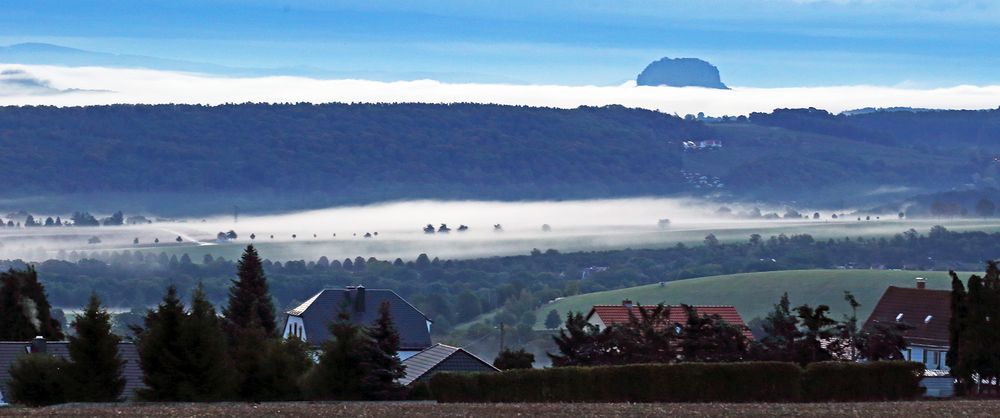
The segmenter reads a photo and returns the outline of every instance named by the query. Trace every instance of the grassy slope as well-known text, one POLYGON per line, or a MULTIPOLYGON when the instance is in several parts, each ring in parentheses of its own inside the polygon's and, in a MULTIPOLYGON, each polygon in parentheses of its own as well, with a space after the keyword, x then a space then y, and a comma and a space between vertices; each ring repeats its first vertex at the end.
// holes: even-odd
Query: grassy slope
MULTIPOLYGON (((766 315, 784 292, 788 292, 792 304, 829 305, 835 318, 839 319, 842 313, 846 313, 847 305, 843 300, 843 291, 851 291, 861 305, 858 314, 860 319, 865 320, 886 288, 891 285, 902 286, 913 286, 915 277, 926 277, 930 289, 950 289, 950 280, 946 272, 869 270, 798 270, 714 276, 670 282, 663 285, 656 284, 573 296, 543 306, 536 312, 539 319, 536 328, 543 329, 543 322, 549 310, 556 309, 562 317, 569 311, 581 311, 585 313, 595 304, 616 304, 627 298, 642 304, 669 303, 734 305, 745 321, 766 315)), ((967 278, 970 273, 960 273, 960 277, 967 278)))

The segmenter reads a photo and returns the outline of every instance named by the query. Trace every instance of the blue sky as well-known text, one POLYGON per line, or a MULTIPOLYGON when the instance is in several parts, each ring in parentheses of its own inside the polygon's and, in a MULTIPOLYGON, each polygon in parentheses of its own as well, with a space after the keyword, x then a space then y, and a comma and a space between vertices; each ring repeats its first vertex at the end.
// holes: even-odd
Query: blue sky
POLYGON ((965 84, 1000 85, 1000 2, 949 0, 812 0, 678 1, 672 0, 566 1, 494 0, 466 1, 286 1, 252 0, 92 1, 6 0, 0 7, 0 43, 45 42, 95 51, 142 55, 254 68, 312 67, 363 74, 426 73, 454 80, 502 80, 528 84, 613 85, 632 79, 648 63, 663 56, 703 58, 718 66, 727 85, 763 87, 851 85, 867 84, 926 88, 965 84))

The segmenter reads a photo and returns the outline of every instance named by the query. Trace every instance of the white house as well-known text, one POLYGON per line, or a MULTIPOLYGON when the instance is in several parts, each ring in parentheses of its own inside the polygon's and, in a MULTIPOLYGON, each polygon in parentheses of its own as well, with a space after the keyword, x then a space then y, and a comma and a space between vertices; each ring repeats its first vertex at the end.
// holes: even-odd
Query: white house
POLYGON ((317 348, 325 341, 331 338, 329 327, 341 310, 346 308, 352 322, 359 325, 368 326, 374 323, 378 316, 380 307, 383 302, 389 302, 392 320, 400 335, 399 359, 404 360, 432 346, 430 335, 432 321, 392 290, 384 289, 367 289, 362 286, 349 286, 341 289, 323 289, 300 305, 286 312, 286 318, 283 330, 283 338, 294 336, 317 348))
POLYGON ((866 328, 878 323, 904 323, 914 327, 903 334, 909 348, 903 353, 907 360, 925 363, 926 370, 922 385, 927 388, 927 396, 946 397, 953 395, 953 379, 945 362, 950 343, 949 324, 951 316, 950 303, 951 291, 926 289, 925 279, 917 278, 915 287, 902 287, 890 286, 882 296, 865 324, 866 328))

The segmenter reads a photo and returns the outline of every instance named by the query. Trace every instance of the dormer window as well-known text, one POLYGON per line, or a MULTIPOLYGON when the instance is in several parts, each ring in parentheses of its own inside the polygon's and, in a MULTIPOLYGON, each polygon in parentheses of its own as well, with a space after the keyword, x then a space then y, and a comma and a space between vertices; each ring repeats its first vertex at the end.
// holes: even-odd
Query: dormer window
POLYGON ((903 313, 899 313, 896 317, 895 320, 896 322, 900 322, 904 316, 903 313))
POLYGON ((927 315, 924 320, 924 323, 927 324, 930 322, 933 317, 932 315, 927 315))

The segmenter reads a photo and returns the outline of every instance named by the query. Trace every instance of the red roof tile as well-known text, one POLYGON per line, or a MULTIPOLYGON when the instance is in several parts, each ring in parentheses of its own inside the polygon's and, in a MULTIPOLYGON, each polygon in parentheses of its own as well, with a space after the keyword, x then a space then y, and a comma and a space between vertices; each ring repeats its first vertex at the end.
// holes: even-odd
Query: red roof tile
POLYGON ((903 335, 912 344, 943 346, 949 346, 949 324, 951 315, 950 304, 951 292, 946 290, 935 290, 890 286, 885 292, 875 307, 871 315, 865 323, 865 327, 871 327, 875 322, 890 323, 896 322, 898 317, 900 321, 916 327, 903 335))
MULTIPOLYGON (((698 315, 718 315, 722 320, 743 330, 744 335, 752 341, 753 335, 745 324, 735 307, 730 305, 693 305, 692 307, 698 315)), ((587 316, 588 320, 596 314, 605 325, 628 323, 630 312, 638 316, 638 304, 633 305, 629 308, 622 304, 615 305, 595 305, 587 316)), ((681 305, 667 305, 668 316, 673 322, 681 319, 686 320, 686 313, 681 305)), ((655 308, 655 305, 644 305, 646 309, 655 308)))

